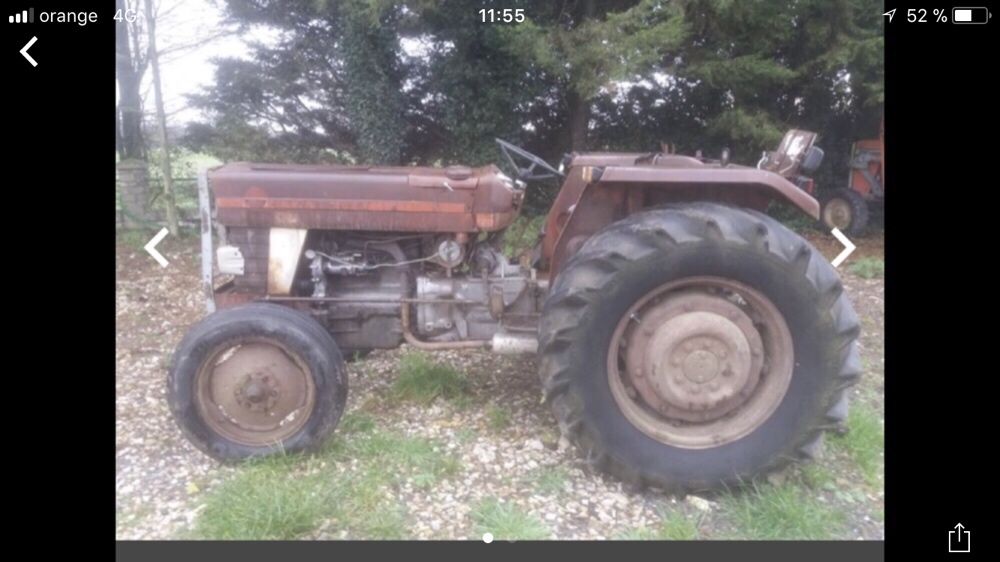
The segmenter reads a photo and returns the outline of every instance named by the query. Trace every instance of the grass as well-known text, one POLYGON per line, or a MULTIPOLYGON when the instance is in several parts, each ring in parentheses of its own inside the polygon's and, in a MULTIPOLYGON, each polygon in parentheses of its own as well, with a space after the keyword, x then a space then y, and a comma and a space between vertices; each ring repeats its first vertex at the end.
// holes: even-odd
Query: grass
POLYGON ((537 518, 513 504, 501 502, 495 498, 490 498, 481 502, 472 510, 471 515, 477 535, 476 540, 483 534, 488 532, 492 534, 495 540, 540 540, 549 538, 551 531, 537 518))
POLYGON ((153 230, 141 229, 121 229, 116 232, 117 236, 118 242, 132 249, 137 250, 141 250, 154 234, 153 230))
POLYGON ((847 423, 848 432, 844 435, 832 437, 831 444, 845 452, 852 460, 870 485, 877 485, 881 482, 883 473, 884 429, 881 417, 872 407, 862 403, 853 405, 848 414, 847 423))
POLYGON ((455 430, 455 438, 458 442, 463 444, 468 443, 475 439, 477 437, 477 433, 475 429, 468 427, 463 427, 455 430))
POLYGON ((885 265, 883 259, 869 256, 857 260, 849 266, 849 271, 854 274, 865 279, 884 278, 885 265))
POLYGON ((536 492, 542 494, 554 494, 564 490, 566 483, 569 479, 569 471, 563 466, 555 465, 557 466, 544 467, 537 469, 530 474, 528 479, 536 492))
POLYGON ((432 361, 423 353, 411 352, 402 356, 399 363, 399 375, 393 385, 391 393, 394 398, 399 400, 429 403, 440 397, 446 399, 456 399, 469 394, 469 385, 467 379, 451 367, 432 361))
POLYGON ((496 431, 500 431, 511 426, 511 416, 510 411, 492 404, 486 411, 487 424, 490 428, 496 431))
POLYGON ((724 511, 735 528, 735 538, 759 540, 812 540, 831 539, 841 535, 846 521, 845 513, 822 501, 807 489, 792 482, 779 485, 767 484, 756 484, 742 491, 724 497, 722 503, 724 511))
POLYGON ((662 511, 660 524, 653 528, 644 527, 623 533, 616 538, 623 540, 697 540, 700 535, 698 527, 701 519, 693 519, 681 512, 671 511, 662 511))
POLYGON ((305 470, 295 466, 300 457, 290 456, 276 456, 244 465, 237 476, 226 481, 210 495, 203 511, 199 514, 194 531, 197 537, 230 540, 283 540, 297 538, 313 529, 327 513, 330 506, 336 503, 336 490, 329 486, 307 465, 305 470))
POLYGON ((375 418, 370 414, 363 412, 352 412, 344 415, 341 420, 338 428, 339 432, 348 434, 355 433, 364 433, 369 432, 375 429, 375 418))
POLYGON ((293 539, 311 535, 323 526, 325 534, 334 533, 353 538, 405 539, 408 526, 406 508, 392 496, 390 489, 408 484, 418 488, 426 488, 454 475, 461 467, 456 457, 445 455, 435 441, 395 434, 378 428, 370 414, 353 413, 344 416, 338 438, 315 456, 282 455, 245 463, 236 474, 206 496, 205 507, 197 518, 193 534, 196 538, 258 540, 293 539), (349 465, 347 471, 337 469, 349 465))
POLYGON ((809 463, 797 467, 799 478, 806 487, 813 490, 831 490, 835 489, 835 476, 829 467, 824 464, 816 463, 809 463))

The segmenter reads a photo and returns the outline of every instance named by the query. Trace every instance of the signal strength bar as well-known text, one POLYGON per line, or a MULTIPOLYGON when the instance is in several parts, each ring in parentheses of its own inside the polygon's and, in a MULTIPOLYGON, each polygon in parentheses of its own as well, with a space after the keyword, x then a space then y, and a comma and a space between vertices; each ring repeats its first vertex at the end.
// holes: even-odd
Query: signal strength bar
POLYGON ((20 13, 9 16, 9 23, 33 23, 34 20, 33 15, 33 8, 29 8, 28 10, 24 10, 20 13))

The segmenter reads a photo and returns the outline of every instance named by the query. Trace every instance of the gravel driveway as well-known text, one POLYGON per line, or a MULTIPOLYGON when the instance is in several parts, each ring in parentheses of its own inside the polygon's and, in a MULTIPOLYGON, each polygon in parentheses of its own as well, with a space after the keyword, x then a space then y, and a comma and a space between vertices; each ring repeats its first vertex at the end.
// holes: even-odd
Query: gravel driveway
MULTIPOLYGON (((446 454, 461 461, 458 475, 429 489, 404 485, 389 490, 406 508, 407 538, 467 539, 478 535, 468 513, 481 501, 493 497, 512 503, 541 521, 553 539, 593 539, 631 537, 639 529, 654 528, 662 521, 664 508, 698 522, 698 537, 727 537, 733 523, 722 500, 696 497, 672 498, 654 490, 633 493, 614 480, 585 472, 573 449, 559 440, 556 423, 547 405, 541 405, 535 357, 496 356, 482 351, 442 352, 432 355, 435 361, 452 365, 470 381, 475 404, 461 407, 440 400, 429 406, 391 403, 380 399, 392 383, 402 350, 379 352, 349 365, 350 387, 348 414, 362 409, 376 415, 380 428, 402 435, 429 438, 443 444, 446 454)), ((239 469, 221 466, 188 444, 170 417, 165 400, 165 369, 170 354, 188 326, 203 316, 195 240, 164 243, 160 249, 172 264, 162 269, 140 249, 121 244, 117 246, 116 457, 117 538, 122 539, 165 539, 183 537, 194 524, 207 494, 239 469)), ((869 402, 882 417, 882 279, 865 280, 846 273, 845 280, 865 327, 861 346, 868 371, 856 397, 869 402)), ((883 539, 881 484, 863 487, 845 499, 840 484, 853 485, 857 479, 848 461, 835 457, 831 464, 837 486, 816 492, 846 514, 847 522, 834 538, 883 539)), ((321 525, 308 538, 345 538, 345 534, 321 525)), ((835 246, 818 244, 824 253, 835 253, 835 246)), ((881 254, 879 242, 872 255, 881 254)))

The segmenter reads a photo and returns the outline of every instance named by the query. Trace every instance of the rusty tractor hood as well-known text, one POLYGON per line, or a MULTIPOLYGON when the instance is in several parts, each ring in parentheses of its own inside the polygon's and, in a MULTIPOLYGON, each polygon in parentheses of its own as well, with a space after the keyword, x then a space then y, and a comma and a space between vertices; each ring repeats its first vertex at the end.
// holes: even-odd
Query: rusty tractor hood
POLYGON ((214 168, 207 175, 216 206, 218 221, 228 226, 388 231, 455 232, 495 231, 504 228, 516 218, 523 195, 512 180, 493 165, 477 168, 461 166, 441 167, 387 167, 273 164, 237 162, 214 168))

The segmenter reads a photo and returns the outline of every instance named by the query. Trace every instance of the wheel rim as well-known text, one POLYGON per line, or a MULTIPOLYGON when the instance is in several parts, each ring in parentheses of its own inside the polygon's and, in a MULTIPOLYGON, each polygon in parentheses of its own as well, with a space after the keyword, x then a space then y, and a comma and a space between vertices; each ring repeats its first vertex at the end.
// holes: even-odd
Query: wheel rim
POLYGON ((696 277, 661 285, 637 301, 620 320, 612 336, 608 357, 608 377, 614 399, 627 419, 642 432, 662 443, 683 448, 709 448, 735 441, 749 434, 767 420, 781 402, 790 384, 794 363, 792 338, 784 319, 773 303, 758 291, 735 281, 712 277, 696 277))
POLYGON ((835 198, 828 201, 823 211, 824 221, 828 226, 840 229, 848 229, 853 221, 853 211, 849 202, 843 199, 835 198))
POLYGON ((315 403, 315 389, 311 372, 302 359, 284 346, 271 340, 254 338, 222 345, 215 349, 199 370, 196 379, 196 401, 200 415, 212 430, 232 441, 251 446, 262 446, 277 443, 289 437, 302 428, 312 411, 315 403))

